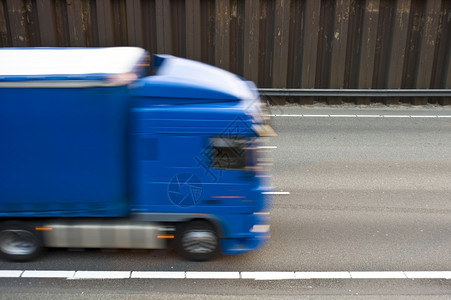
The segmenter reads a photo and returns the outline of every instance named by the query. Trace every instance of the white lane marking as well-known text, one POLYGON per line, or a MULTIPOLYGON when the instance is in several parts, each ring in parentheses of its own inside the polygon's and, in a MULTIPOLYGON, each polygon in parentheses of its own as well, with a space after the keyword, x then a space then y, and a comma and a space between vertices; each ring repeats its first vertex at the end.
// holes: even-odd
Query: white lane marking
POLYGON ((279 280, 296 279, 295 276, 295 272, 283 272, 274 271, 270 272, 241 272, 241 278, 244 279, 265 280, 279 280))
POLYGON ((24 271, 21 277, 24 278, 69 278, 74 277, 75 273, 75 271, 58 271, 44 270, 40 271, 36 270, 28 270, 24 271))
POLYGON ((262 194, 278 195, 288 195, 291 193, 289 192, 262 192, 262 194))
POLYGON ((381 115, 367 114, 369 115, 361 114, 320 114, 316 115, 308 114, 271 114, 267 116, 274 117, 304 117, 311 118, 315 117, 322 118, 328 117, 331 118, 451 118, 451 115, 390 115, 392 114, 381 115))
POLYGON ((295 272, 295 278, 298 279, 350 279, 351 277, 349 272, 295 272))
POLYGON ((436 118, 439 116, 435 115, 413 115, 410 117, 415 118, 436 118))
POLYGON ((383 115, 380 117, 385 118, 409 118, 412 116, 410 115, 383 115))
POLYGON ((125 279, 130 278, 131 272, 132 271, 76 271, 75 275, 71 278, 74 279, 125 279))
MULTIPOLYGON (((267 116, 274 117, 302 117, 305 115, 301 114, 270 114, 267 116)), ((323 115, 328 117, 330 115, 323 115)), ((319 117, 321 115, 315 115, 319 117)))
POLYGON ((261 149, 277 149, 277 146, 259 146, 256 148, 261 149))
POLYGON ((381 118, 384 116, 382 115, 356 115, 358 119, 359 118, 381 118))
POLYGON ((351 115, 330 115, 330 117, 341 118, 356 118, 357 116, 358 115, 354 115, 350 114, 351 115))
POLYGON ((289 116, 287 117, 293 116, 308 117, 318 117, 322 118, 326 117, 330 117, 330 115, 274 115, 277 116, 289 116))
POLYGON ((407 278, 404 272, 398 271, 378 271, 374 272, 368 271, 357 271, 355 272, 350 272, 351 278, 356 279, 392 279, 407 278))
POLYGON ((185 276, 185 272, 183 271, 133 271, 131 275, 131 278, 139 278, 146 279, 144 278, 153 279, 182 279, 186 278, 185 276))
POLYGON ((0 270, 0 278, 19 278, 21 276, 24 271, 20 270, 0 270))
POLYGON ((190 272, 186 272, 186 278, 189 279, 240 279, 240 272, 221 272, 201 271, 197 272, 193 271, 188 271, 190 272))
POLYGON ((0 278, 54 278, 87 280, 92 279, 217 279, 240 280, 244 279, 251 280, 293 280, 326 279, 444 279, 451 280, 451 271, 349 271, 319 272, 297 271, 299 272, 285 271, 260 271, 238 272, 221 271, 217 272, 213 271, 79 271, 57 270, 0 270, 0 278))
POLYGON ((404 272, 407 278, 412 279, 451 279, 451 271, 408 271, 404 272))

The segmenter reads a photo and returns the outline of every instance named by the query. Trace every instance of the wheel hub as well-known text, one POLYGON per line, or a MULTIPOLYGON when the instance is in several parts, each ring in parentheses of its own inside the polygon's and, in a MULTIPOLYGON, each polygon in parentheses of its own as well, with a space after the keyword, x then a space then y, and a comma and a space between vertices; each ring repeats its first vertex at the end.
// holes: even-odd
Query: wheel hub
POLYGON ((217 241, 216 237, 214 233, 210 231, 205 231, 198 230, 192 231, 186 233, 183 238, 182 241, 183 248, 187 251, 191 253, 201 254, 204 253, 211 253, 216 249, 217 245, 217 241))

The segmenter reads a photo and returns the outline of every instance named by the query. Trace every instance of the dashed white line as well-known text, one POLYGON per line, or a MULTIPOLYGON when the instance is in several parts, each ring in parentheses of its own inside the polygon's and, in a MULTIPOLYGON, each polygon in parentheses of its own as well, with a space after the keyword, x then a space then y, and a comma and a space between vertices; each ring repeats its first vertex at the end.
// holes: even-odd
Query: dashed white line
POLYGON ((288 195, 291 193, 289 192, 285 192, 281 191, 283 192, 262 192, 262 194, 277 195, 288 195))
POLYGON ((330 272, 286 271, 249 271, 243 272, 217 271, 79 271, 57 270, 0 270, 0 278, 42 278, 53 279, 57 278, 71 280, 76 279, 80 280, 103 279, 212 279, 235 280, 299 280, 322 279, 326 280, 331 279, 432 279, 442 279, 451 280, 451 271, 334 271, 330 272))

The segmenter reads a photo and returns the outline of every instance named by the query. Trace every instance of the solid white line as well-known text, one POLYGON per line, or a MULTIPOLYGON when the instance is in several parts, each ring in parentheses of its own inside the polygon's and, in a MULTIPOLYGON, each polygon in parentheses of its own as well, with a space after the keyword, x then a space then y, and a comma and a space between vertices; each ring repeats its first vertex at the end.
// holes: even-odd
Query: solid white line
POLYGON ((47 270, 49 271, 43 270, 45 271, 30 270, 26 270, 28 271, 24 271, 21 277, 24 278, 69 278, 74 277, 75 273, 75 271, 53 271, 47 270))
POLYGON ((380 117, 387 118, 409 118, 412 116, 408 115, 383 115, 380 117))
POLYGON ((241 278, 244 279, 265 280, 279 280, 296 279, 295 276, 295 272, 283 272, 272 271, 268 272, 241 272, 241 278))
POLYGON ((144 278, 153 279, 184 279, 185 277, 185 272, 183 271, 133 271, 131 275, 131 278, 137 278, 146 279, 144 278))
POLYGON ((277 149, 277 146, 259 146, 256 148, 261 149, 277 149))
POLYGON ((93 279, 217 279, 238 280, 242 279, 261 280, 281 280, 338 279, 444 279, 451 280, 451 271, 350 271, 318 272, 311 272, 301 271, 297 272, 287 271, 266 271, 232 272, 226 271, 222 272, 208 271, 76 271, 54 270, 0 270, 0 278, 58 278, 86 280, 93 279))
POLYGON ((130 278, 131 272, 129 271, 77 271, 73 277, 71 278, 76 279, 123 279, 130 278))
POLYGON ((378 271, 374 272, 368 271, 358 271, 356 272, 350 272, 351 278, 356 279, 392 279, 407 278, 403 271, 378 271))
POLYGON ((295 272, 295 278, 298 279, 350 279, 351 277, 350 273, 348 272, 295 272))
POLYGON ((407 278, 412 279, 451 279, 451 271, 408 271, 404 272, 407 278))
POLYGON ((0 270, 0 278, 19 278, 21 276, 24 271, 20 270, 0 270))
POLYGON ((240 279, 240 273, 238 272, 216 272, 206 271, 202 272, 202 271, 198 272, 192 271, 188 271, 190 272, 186 272, 186 278, 189 279, 240 279))
POLYGON ((384 116, 382 115, 357 115, 357 118, 381 118, 384 116))

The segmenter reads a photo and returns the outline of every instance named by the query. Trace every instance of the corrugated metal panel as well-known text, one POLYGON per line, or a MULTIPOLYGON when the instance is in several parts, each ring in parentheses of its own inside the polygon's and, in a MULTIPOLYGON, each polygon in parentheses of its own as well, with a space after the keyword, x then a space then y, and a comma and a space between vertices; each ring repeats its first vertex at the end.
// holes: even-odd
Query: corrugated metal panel
MULTIPOLYGON (((417 88, 451 88, 451 0, 210 0, 0 0, 0 47, 53 46, 112 46, 127 45, 144 47, 151 53, 167 53, 203 61, 229 70, 255 82, 261 87, 272 88, 370 88, 374 89, 417 88)), ((437 102, 436 98, 432 99, 415 99, 413 103, 437 102)), ((384 99, 385 103, 396 103, 400 99, 384 99)), ((329 99, 323 101, 339 103, 342 99, 329 99)), ((359 103, 367 103, 372 99, 358 99, 359 103)), ((308 103, 314 99, 302 98, 301 102, 308 103)), ((441 104, 451 100, 438 99, 441 104)))

